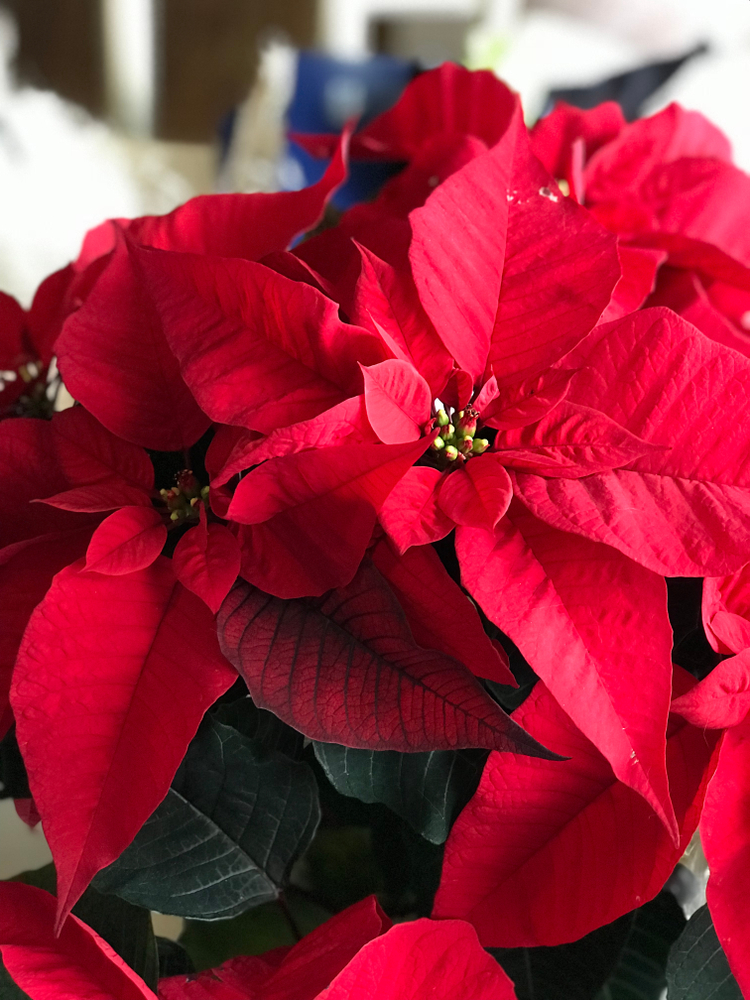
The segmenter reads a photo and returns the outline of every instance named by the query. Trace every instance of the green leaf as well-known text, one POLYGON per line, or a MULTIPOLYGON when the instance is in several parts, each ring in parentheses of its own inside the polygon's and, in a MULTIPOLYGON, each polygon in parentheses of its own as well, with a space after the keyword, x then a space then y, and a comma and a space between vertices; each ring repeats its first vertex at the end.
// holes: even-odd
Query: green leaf
POLYGON ((54 863, 50 863, 38 869, 28 870, 14 876, 10 881, 19 882, 30 885, 48 892, 53 895, 56 895, 56 873, 54 863))
POLYGON ((306 935, 331 917, 330 912, 292 888, 284 892, 286 910, 277 901, 265 904, 228 921, 214 922, 189 921, 179 941, 189 955, 197 970, 215 968, 230 958, 239 955, 258 955, 275 948, 295 944, 299 935, 306 935))
POLYGON ((112 895, 106 895, 90 886, 72 910, 75 915, 99 934, 147 984, 154 992, 157 988, 159 975, 159 960, 150 911, 112 895))
POLYGON ((708 908, 704 905, 689 920, 685 929, 674 945, 668 961, 666 973, 669 1000, 738 1000, 742 1000, 742 993, 732 973, 715 931, 708 908))
POLYGON ((672 944, 676 941, 686 924, 685 918, 681 908, 671 892, 664 892, 633 913, 632 927, 616 967, 596 1000, 660 1000, 666 986, 665 969, 672 944))
POLYGON ((14 981, 0 959, 0 1000, 31 1000, 28 996, 14 981))
POLYGON ((514 982, 518 1000, 646 1000, 659 1000, 666 986, 665 969, 670 948, 685 926, 685 918, 673 894, 665 891, 644 906, 570 944, 551 947, 504 949, 488 949, 514 982))
POLYGON ((518 1000, 593 1000, 615 966, 628 937, 633 919, 630 913, 609 924, 596 930, 578 941, 561 946, 505 949, 488 949, 513 981, 518 1000))
POLYGON ((195 967, 186 949, 179 943, 164 937, 156 937, 156 941, 158 956, 159 979, 179 975, 189 975, 195 972, 195 967))
POLYGON ((299 759, 304 747, 304 738, 301 733, 289 726, 271 712, 258 708, 248 695, 232 702, 219 705, 212 713, 214 719, 222 724, 230 726, 247 738, 261 744, 269 751, 275 750, 294 760, 299 759))
POLYGON ((277 897, 294 860, 309 846, 319 822, 320 814, 316 781, 309 766, 270 751, 214 718, 207 718, 190 746, 168 794, 121 857, 97 876, 95 884, 102 890, 163 913, 208 920, 228 918, 277 897))
POLYGON ((366 803, 382 803, 405 820, 418 833, 433 843, 439 844, 445 841, 455 818, 476 791, 488 752, 483 750, 436 751, 420 753, 408 753, 354 749, 336 744, 314 742, 315 754, 330 781, 341 794, 356 798, 366 803))
POLYGON ((9 798, 29 798, 30 794, 25 766, 15 736, 15 726, 13 726, 0 741, 0 799, 9 798))
POLYGON ((373 853, 373 838, 371 828, 358 826, 339 826, 331 828, 320 828, 300 867, 303 883, 323 906, 335 912, 342 910, 369 895, 380 892, 382 888, 382 876, 373 853))
MULTIPOLYGON (((158 983, 159 971, 158 953, 149 910, 111 895, 106 895, 90 886, 73 908, 73 914, 90 927, 111 946, 130 967, 155 991, 158 983)), ((56 875, 54 864, 51 863, 39 869, 26 871, 14 877, 13 880, 56 894, 56 875)), ((0 987, 0 1000, 5 1000, 5 995, 0 987)))

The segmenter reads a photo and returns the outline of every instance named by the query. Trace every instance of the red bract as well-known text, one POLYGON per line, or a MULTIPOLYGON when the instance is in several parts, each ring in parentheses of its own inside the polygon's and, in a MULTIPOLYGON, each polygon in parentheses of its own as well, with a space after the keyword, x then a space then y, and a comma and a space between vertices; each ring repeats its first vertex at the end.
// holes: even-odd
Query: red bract
POLYGON ((507 655, 499 644, 492 642, 487 635, 475 606, 449 576, 433 548, 426 545, 411 548, 399 556, 385 538, 372 551, 373 562, 398 599, 417 644, 428 649, 439 649, 461 662, 477 676, 514 686, 516 682, 509 668, 507 655), (435 613, 436 600, 442 608, 450 608, 450 614, 435 613))
POLYGON ((95 531, 87 550, 85 569, 108 575, 122 575, 145 569, 160 555, 167 537, 167 530, 158 512, 151 506, 122 507, 107 518, 95 531))
MULTIPOLYGON (((331 918, 293 947, 276 949, 262 956, 238 957, 196 976, 175 976, 160 980, 159 1000, 374 1000, 450 1000, 459 995, 465 1000, 514 1000, 513 984, 495 961, 482 949, 472 928, 465 922, 420 920, 393 927, 372 896, 331 918)), ((0 885, 0 954, 9 973, 31 1000, 78 1000, 83 996, 98 1000, 156 1000, 155 995, 101 938, 73 915, 66 920, 58 937, 54 932, 55 899, 41 890, 18 883, 4 883, 0 885)))
POLYGON ((523 472, 513 473, 514 491, 536 515, 553 526, 609 544, 653 571, 667 575, 717 575, 735 570, 745 562, 750 539, 750 449, 744 439, 750 415, 750 368, 746 360, 697 334, 693 328, 666 310, 648 310, 598 329, 565 358, 565 364, 581 368, 566 399, 604 412, 644 442, 658 446, 627 464, 624 468, 576 479, 544 478, 523 472))
POLYGON ((169 561, 161 557, 148 568, 122 576, 107 576, 85 571, 80 563, 63 570, 29 620, 14 673, 11 699, 17 725, 17 736, 28 770, 30 784, 57 867, 60 921, 68 913, 95 873, 118 857, 163 798, 206 709, 230 686, 236 676, 219 652, 209 610, 176 581, 169 561), (70 768, 73 760, 86 760, 85 769, 70 768))
POLYGON ((153 470, 146 452, 112 435, 80 406, 55 415, 51 421, 24 419, 5 421, 0 428, 0 466, 2 470, 4 489, 0 504, 1 519, 0 536, 3 545, 55 531, 78 528, 85 524, 95 525, 101 518, 84 519, 67 511, 97 511, 112 510, 124 503, 136 503, 135 496, 146 498, 153 487, 153 470), (73 493, 84 505, 68 502, 72 491, 94 491, 85 498, 78 492, 73 493), (37 500, 47 500, 49 505, 31 504, 37 500), (91 504, 94 495, 105 503, 91 504))
POLYGON ((152 991, 96 933, 74 916, 68 917, 57 936, 54 930, 56 904, 54 897, 39 889, 19 883, 1 882, 0 887, 0 954, 4 965, 17 985, 33 1000, 78 1000, 83 997, 101 1000, 155 1000, 152 991))
POLYGON ((209 970, 195 977, 174 976, 160 981, 159 1000, 182 1000, 197 996, 198 1000, 315 1000, 336 976, 357 954, 362 947, 388 930, 392 924, 372 895, 339 913, 317 928, 291 948, 282 947, 258 957, 240 957, 231 959, 216 970, 209 970))
MULTIPOLYGON (((449 136, 472 135, 490 147, 499 139, 518 104, 518 97, 489 71, 471 72, 454 64, 446 63, 435 69, 421 74, 407 86, 397 104, 351 137, 351 154, 353 159, 412 160, 435 135, 449 136)), ((339 139, 331 135, 309 135, 294 133, 292 137, 315 156, 325 157, 334 155, 339 139)))
POLYGON ((385 934, 368 943, 316 1000, 442 1000, 459 996, 464 1000, 515 1000, 513 984, 494 959, 483 950, 472 927, 463 921, 433 921, 422 919, 395 926, 385 934))
POLYGON ((359 363, 374 364, 389 356, 378 337, 339 321, 336 305, 310 286, 287 278, 260 264, 246 261, 140 250, 139 263, 156 299, 164 334, 181 365, 182 375, 204 410, 216 422, 236 425, 268 434, 278 428, 312 418, 361 390, 359 363))
POLYGON ((173 556, 173 566, 177 579, 189 590, 201 597, 215 615, 240 572, 240 552, 236 538, 226 526, 216 523, 207 524, 205 506, 201 503, 199 524, 192 530, 185 533, 176 546, 173 556))
MULTIPOLYGON (((750 178, 731 164, 731 151, 727 138, 700 114, 672 105, 650 118, 627 125, 605 105, 586 113, 562 104, 531 131, 533 151, 556 177, 564 178, 573 197, 591 209, 598 219, 621 238, 621 252, 648 249, 661 252, 658 273, 643 272, 638 296, 654 291, 647 304, 670 306, 715 340, 748 354, 746 316, 750 307, 750 249, 740 207, 750 201, 750 178)), ((605 318, 613 320, 617 316, 610 310, 605 318)), ((631 297, 632 309, 642 305, 631 297)))
POLYGON ((83 556, 90 538, 90 529, 82 528, 46 535, 5 547, 0 552, 0 600, 3 610, 3 627, 0 631, 0 738, 5 735, 13 720, 9 702, 11 679, 21 640, 29 619, 34 609, 44 597, 52 582, 54 575, 83 556))
MULTIPOLYGON (((122 504, 149 505, 154 473, 146 452, 111 435, 85 409, 78 407, 55 415, 52 420, 22 419, 4 421, 0 427, 0 463, 4 487, 0 505, 2 515, 0 561, 0 594, 5 612, 0 649, 0 732, 4 733, 12 721, 7 701, 11 675, 23 631, 35 606, 42 600, 55 574, 84 555, 92 533, 101 519, 97 512, 112 510, 122 504)), ((147 506, 141 506, 148 516, 159 516, 147 506)))
POLYGON ((723 578, 705 580, 703 586, 703 621, 706 635, 713 648, 722 654, 733 654, 724 659, 692 690, 674 701, 673 708, 694 725, 719 729, 730 728, 742 722, 750 710, 750 574, 745 566, 739 572, 723 578))
POLYGON ((54 352, 54 344, 65 316, 70 310, 69 298, 75 275, 72 266, 50 275, 40 286, 36 293, 30 310, 26 311, 10 296, 0 293, 0 419, 24 415, 33 416, 49 416, 53 410, 55 392, 48 387, 49 368, 54 352))
POLYGON ((568 715, 608 761, 618 778, 645 797, 674 835, 675 827, 664 759, 664 744, 671 691, 671 629, 668 621, 664 580, 609 548, 548 527, 516 501, 495 533, 462 528, 457 535, 457 547, 464 583, 492 621, 497 622, 515 642, 568 715))
MULTIPOLYGON (((539 739, 571 758, 560 764, 525 757, 490 755, 477 793, 456 821, 448 841, 440 889, 435 901, 434 916, 470 919, 485 946, 507 947, 552 945, 573 941, 650 899, 659 892, 688 843, 698 823, 706 787, 716 765, 717 735, 706 734, 676 718, 670 723, 667 760, 679 834, 678 844, 674 843, 645 801, 616 779, 606 761, 560 709, 541 682, 513 716, 539 739)), ((674 686, 683 692, 692 680, 678 667, 674 686)))
POLYGON ((93 288, 87 290, 82 306, 68 319, 56 345, 60 369, 70 392, 113 432, 142 446, 175 451, 194 444, 210 423, 183 382, 179 366, 164 337, 157 307, 131 253, 135 245, 256 260, 272 251, 283 250, 297 235, 316 225, 330 196, 345 177, 344 142, 321 182, 302 191, 273 195, 222 195, 197 198, 166 216, 143 218, 101 227, 88 238, 79 264, 92 274, 93 288))
POLYGON ((750 937, 747 920, 748 876, 750 869, 750 817, 748 811, 750 760, 750 724, 746 720, 726 734, 716 773, 709 786, 701 823, 701 838, 710 872, 707 890, 707 899, 716 931, 735 977, 745 996, 750 989, 750 937))
POLYGON ((563 194, 531 153, 520 112, 497 144, 447 180, 410 219, 414 236, 409 255, 423 305, 456 362, 477 380, 490 364, 500 384, 507 385, 545 370, 591 330, 605 307, 620 273, 615 245, 610 236, 563 194))
POLYGON ((750 725, 747 720, 750 706, 750 576, 747 567, 728 577, 704 580, 703 616, 706 633, 713 647, 722 653, 735 653, 722 661, 699 684, 673 701, 673 708, 692 724, 706 729, 728 729, 722 747, 717 770, 709 786, 701 822, 701 838, 710 869, 707 897, 714 925, 735 977, 744 993, 750 989, 749 937, 745 915, 748 885, 747 874, 750 857, 750 824, 748 820, 748 797, 750 793, 750 725))

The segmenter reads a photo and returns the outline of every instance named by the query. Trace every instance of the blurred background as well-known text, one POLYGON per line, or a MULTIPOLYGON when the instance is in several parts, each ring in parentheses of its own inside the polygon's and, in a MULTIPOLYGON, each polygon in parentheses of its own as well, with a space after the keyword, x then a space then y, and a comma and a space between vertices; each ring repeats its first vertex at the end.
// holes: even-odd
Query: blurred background
MULTIPOLYGON (((521 94, 529 122, 546 112, 557 95, 586 108, 606 99, 619 99, 628 118, 652 112, 675 100, 706 113, 731 137, 738 165, 750 170, 750 3, 746 0, 430 0, 117 0, 0 0, 0 287, 28 305, 40 280, 76 256, 85 231, 106 218, 166 212, 198 192, 291 190, 313 180, 324 168, 284 138, 289 125, 296 131, 334 132, 352 115, 371 117, 392 104, 414 73, 449 59, 493 70, 521 94)), ((0 800, 0 879, 45 863, 49 857, 40 829, 31 831, 16 817, 11 799, 0 800)), ((366 164, 339 201, 341 206, 361 195, 373 181, 366 164)))
MULTIPOLYGON (((621 101, 628 117, 650 112, 675 99, 705 112, 731 136, 738 164, 750 169, 750 126, 746 101, 750 80, 750 3, 746 0, 505 0, 276 0, 271 4, 256 0, 0 0, 0 287, 28 303, 40 279, 76 255, 84 231, 106 217, 165 212, 194 194, 222 190, 269 190, 298 187, 313 180, 322 167, 284 139, 286 121, 299 131, 335 131, 353 114, 371 116, 393 103, 413 73, 448 59, 493 70, 521 93, 529 122, 537 118, 557 95, 584 106, 612 97, 621 101)), ((364 176, 343 199, 359 197, 372 179, 364 176)))

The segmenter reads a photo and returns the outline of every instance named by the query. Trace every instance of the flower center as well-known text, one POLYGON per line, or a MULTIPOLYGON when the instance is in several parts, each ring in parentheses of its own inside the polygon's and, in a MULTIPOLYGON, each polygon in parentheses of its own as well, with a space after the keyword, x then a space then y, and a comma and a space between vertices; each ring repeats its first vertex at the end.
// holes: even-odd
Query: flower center
POLYGON ((176 485, 168 490, 164 489, 160 490, 160 494, 167 507, 171 521, 179 524, 199 519, 201 501, 209 510, 209 486, 202 487, 191 470, 184 469, 176 475, 176 485))
POLYGON ((458 411, 441 407, 436 409, 434 418, 430 422, 430 429, 439 428, 439 434, 430 447, 430 457, 437 468, 446 469, 461 464, 474 456, 482 454, 489 446, 489 441, 484 438, 476 438, 479 414, 477 410, 470 406, 458 411))

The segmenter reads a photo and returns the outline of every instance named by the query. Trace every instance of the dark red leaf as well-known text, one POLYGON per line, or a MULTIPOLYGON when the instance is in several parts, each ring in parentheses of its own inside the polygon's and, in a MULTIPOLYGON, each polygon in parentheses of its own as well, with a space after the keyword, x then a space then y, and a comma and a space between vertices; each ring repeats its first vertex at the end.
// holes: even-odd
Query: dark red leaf
POLYGON ((364 564, 352 582, 319 598, 284 602, 241 582, 229 595, 218 616, 220 640, 226 656, 238 667, 257 705, 268 708, 310 738, 363 748, 415 751, 480 746, 546 755, 546 751, 515 727, 464 666, 449 657, 417 647, 392 591, 372 565, 364 564))

